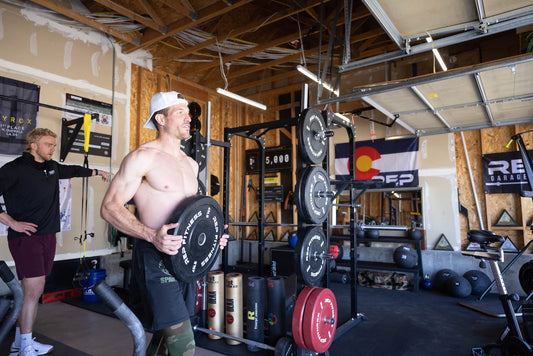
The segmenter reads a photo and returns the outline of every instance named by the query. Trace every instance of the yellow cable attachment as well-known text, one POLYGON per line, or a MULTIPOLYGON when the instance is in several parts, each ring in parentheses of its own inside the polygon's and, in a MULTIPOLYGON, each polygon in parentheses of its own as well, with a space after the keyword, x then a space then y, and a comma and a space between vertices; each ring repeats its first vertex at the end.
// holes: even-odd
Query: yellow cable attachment
POLYGON ((90 136, 91 120, 91 115, 87 113, 85 115, 84 113, 84 118, 83 122, 84 126, 84 151, 88 153, 90 136))

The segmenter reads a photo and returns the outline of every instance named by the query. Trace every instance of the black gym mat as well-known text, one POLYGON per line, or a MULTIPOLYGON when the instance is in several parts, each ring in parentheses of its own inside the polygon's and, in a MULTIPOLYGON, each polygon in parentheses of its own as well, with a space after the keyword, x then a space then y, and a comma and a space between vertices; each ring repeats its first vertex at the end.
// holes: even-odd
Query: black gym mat
MULTIPOLYGON (((357 312, 363 315, 357 322, 348 325, 355 325, 340 337, 334 340, 329 350, 329 355, 372 356, 378 355, 411 356, 432 355, 441 356, 471 355, 471 349, 494 341, 505 328, 505 319, 490 317, 458 305, 458 303, 467 300, 448 296, 435 291, 422 290, 418 292, 389 290, 364 287, 358 287, 357 297, 358 299, 357 312)), ((197 338, 197 346, 231 356, 250 355, 272 355, 267 352, 249 352, 245 345, 228 346, 223 340, 213 340, 200 334, 197 338)), ((335 293, 338 306, 339 320, 339 327, 345 324, 351 317, 349 284, 331 283, 330 288, 335 293)), ((488 304, 497 299, 495 295, 487 295, 482 303, 488 304)))

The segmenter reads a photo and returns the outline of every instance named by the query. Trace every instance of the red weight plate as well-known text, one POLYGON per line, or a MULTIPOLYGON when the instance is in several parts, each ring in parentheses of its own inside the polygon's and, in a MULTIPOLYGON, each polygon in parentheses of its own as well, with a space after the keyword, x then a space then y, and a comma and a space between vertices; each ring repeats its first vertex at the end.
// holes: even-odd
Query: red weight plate
POLYGON ((329 253, 333 255, 334 259, 338 259, 339 255, 339 247, 338 245, 330 244, 329 253))
POLYGON ((332 291, 327 288, 316 288, 308 297, 305 309, 302 328, 303 332, 303 340, 308 347, 306 349, 319 353, 323 353, 327 351, 333 341, 336 329, 338 315, 337 314, 337 305, 335 297, 332 291))
POLYGON ((306 286, 299 294, 295 304, 293 313, 292 322, 292 332, 295 343, 300 347, 307 350, 307 347, 304 342, 303 332, 302 332, 305 307, 307 303, 308 298, 312 291, 318 287, 306 286))

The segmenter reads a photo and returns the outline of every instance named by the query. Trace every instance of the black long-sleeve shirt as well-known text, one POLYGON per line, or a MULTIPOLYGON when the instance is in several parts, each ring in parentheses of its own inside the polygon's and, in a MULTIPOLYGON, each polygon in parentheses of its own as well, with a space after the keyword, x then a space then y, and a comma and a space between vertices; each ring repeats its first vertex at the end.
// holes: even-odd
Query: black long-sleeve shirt
MULTIPOLYGON (((12 218, 18 221, 29 222, 37 224, 37 231, 35 235, 54 233, 60 231, 59 188, 59 179, 65 179, 75 177, 88 177, 92 175, 92 170, 78 165, 63 165, 53 160, 37 163, 29 152, 24 152, 21 156, 6 164, 0 168, 0 195, 3 195, 7 212, 12 218)), ((26 234, 14 231, 10 228, 7 233, 9 240, 26 234)), ((4 212, 0 205, 0 213, 4 212)))

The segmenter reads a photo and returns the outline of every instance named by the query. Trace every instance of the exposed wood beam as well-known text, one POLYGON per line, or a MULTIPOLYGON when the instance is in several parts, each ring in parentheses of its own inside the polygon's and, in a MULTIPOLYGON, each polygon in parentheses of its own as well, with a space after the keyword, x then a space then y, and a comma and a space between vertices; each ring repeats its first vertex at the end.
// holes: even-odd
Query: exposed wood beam
POLYGON ((146 26, 160 32, 163 32, 167 29, 161 28, 158 24, 153 21, 134 12, 126 8, 111 1, 107 0, 96 0, 94 1, 110 9, 115 11, 120 14, 133 20, 145 25, 146 26))
POLYGON ((157 12, 147 0, 133 0, 140 4, 141 7, 146 11, 153 21, 159 25, 161 27, 165 27, 165 31, 160 31, 163 33, 167 32, 166 31, 166 26, 163 20, 157 12))
POLYGON ((194 26, 198 26, 203 23, 233 10, 238 7, 246 5, 254 0, 240 0, 231 6, 227 6, 226 4, 218 2, 199 11, 199 15, 197 21, 181 19, 169 25, 168 31, 165 35, 151 29, 147 29, 141 41, 141 44, 134 46, 128 46, 122 51, 125 53, 130 53, 138 49, 144 48, 173 35, 194 26))
POLYGON ((376 39, 377 38, 370 38, 363 42, 357 49, 358 52, 362 52, 366 50, 376 39))
MULTIPOLYGON (((159 66, 176 59, 182 58, 214 44, 218 41, 224 41, 228 36, 237 37, 253 30, 260 26, 265 26, 276 22, 286 18, 295 14, 298 12, 304 11, 306 9, 298 9, 296 10, 289 9, 282 11, 275 16, 262 18, 252 23, 233 30, 227 33, 217 35, 217 36, 182 50, 176 51, 166 57, 154 61, 154 66, 159 66)), ((306 8, 310 8, 320 3, 318 0, 309 3, 306 8)))
POLYGON ((139 43, 140 39, 134 37, 126 33, 123 33, 99 22, 88 18, 74 11, 49 0, 32 0, 32 2, 54 11, 79 22, 117 38, 128 43, 135 45, 139 43))
MULTIPOLYGON (((231 87, 232 92, 237 92, 251 88, 256 86, 260 86, 272 82, 274 82, 288 78, 292 78, 296 75, 301 75, 302 78, 308 78, 296 70, 292 70, 287 72, 269 77, 264 79, 246 83, 238 86, 231 87)), ((318 67, 314 65, 307 68, 312 71, 318 67)), ((304 83, 304 81, 301 82, 304 83)))
MULTIPOLYGON (((294 40, 294 34, 292 34, 282 38, 276 39, 262 44, 244 51, 239 52, 234 54, 222 57, 223 64, 252 54, 258 52, 277 46, 281 44, 290 42, 290 41, 294 40)), ((195 67, 181 73, 181 75, 186 75, 219 66, 220 62, 218 59, 212 62, 208 62, 195 66, 195 67)))
MULTIPOLYGON (((246 57, 254 53, 260 52, 273 47, 299 39, 298 32, 293 34, 264 43, 252 48, 230 55, 222 57, 222 62, 224 63, 246 57)), ((197 65, 193 68, 182 72, 180 75, 188 75, 190 74, 219 66, 220 62, 219 60, 215 60, 215 61, 197 65)), ((360 19, 367 18, 372 15, 368 12, 355 16, 351 21, 355 21, 360 19)), ((157 66, 158 62, 154 60, 154 65, 157 66)), ((344 21, 338 25, 343 25, 344 21)))
MULTIPOLYGON (((228 74, 226 78, 231 79, 242 76, 271 67, 281 64, 297 60, 302 53, 295 53, 295 54, 260 64, 259 65, 247 68, 228 74)), ((355 36, 353 36, 350 43, 354 43, 378 36, 384 33, 384 30, 380 28, 355 36)), ((306 55, 311 55, 315 54, 319 52, 319 48, 317 47, 305 51, 306 55)))
MULTIPOLYGON (((300 52, 280 58, 253 66, 245 68, 235 72, 227 74, 227 78, 230 79, 243 76, 252 73, 263 70, 263 69, 275 66, 280 64, 298 60, 301 56, 300 52)), ((306 55, 313 55, 319 53, 319 48, 318 47, 306 50, 306 55)))
POLYGON ((193 20, 197 19, 197 17, 195 18, 193 13, 188 9, 177 1, 169 0, 160 0, 161 2, 175 10, 179 14, 193 20))
POLYGON ((192 19, 197 19, 198 15, 198 11, 194 9, 194 8, 190 3, 188 0, 180 0, 182 4, 189 12, 189 13, 192 17, 192 19))

